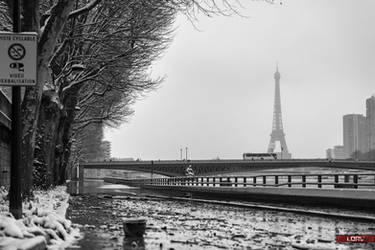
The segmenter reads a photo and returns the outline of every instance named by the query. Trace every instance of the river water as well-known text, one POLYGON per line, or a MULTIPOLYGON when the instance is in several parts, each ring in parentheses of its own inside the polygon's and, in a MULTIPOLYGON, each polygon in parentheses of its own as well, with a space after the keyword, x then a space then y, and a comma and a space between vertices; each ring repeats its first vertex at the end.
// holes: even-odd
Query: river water
MULTIPOLYGON (((85 237, 76 244, 82 249, 214 249, 375 249, 375 243, 338 243, 334 241, 337 234, 375 234, 375 223, 354 221, 345 219, 340 219, 273 211, 269 210, 244 208, 187 201, 176 201, 158 198, 145 197, 146 191, 121 185, 113 185, 98 181, 86 181, 85 186, 81 191, 86 194, 71 197, 68 215, 73 223, 80 224, 85 237), (128 218, 141 218, 147 218, 147 225, 145 237, 140 239, 125 238, 122 229, 122 220, 128 218)), ((345 213, 357 213, 356 211, 345 211, 345 213)), ((339 208, 334 212, 340 212, 339 208)))

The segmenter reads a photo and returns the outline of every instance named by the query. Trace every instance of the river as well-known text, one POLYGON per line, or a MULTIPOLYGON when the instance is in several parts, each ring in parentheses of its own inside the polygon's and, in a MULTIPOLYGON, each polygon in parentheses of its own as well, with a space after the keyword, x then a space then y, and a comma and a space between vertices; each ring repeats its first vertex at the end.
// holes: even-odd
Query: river
MULTIPOLYGON (((335 243, 336 234, 375 234, 375 223, 354 221, 345 219, 339 219, 259 209, 253 209, 186 201, 177 201, 142 196, 148 192, 142 190, 121 185, 108 184, 101 181, 85 181, 84 194, 79 196, 72 196, 68 214, 73 223, 80 223, 84 238, 76 244, 82 249, 200 249, 375 249, 375 243, 335 243), (147 218, 147 226, 145 238, 139 239, 126 239, 122 230, 122 220, 128 218, 140 218, 147 218)), ((347 212, 358 213, 354 211, 342 210, 347 212)), ((340 208, 334 211, 340 213, 340 208)))

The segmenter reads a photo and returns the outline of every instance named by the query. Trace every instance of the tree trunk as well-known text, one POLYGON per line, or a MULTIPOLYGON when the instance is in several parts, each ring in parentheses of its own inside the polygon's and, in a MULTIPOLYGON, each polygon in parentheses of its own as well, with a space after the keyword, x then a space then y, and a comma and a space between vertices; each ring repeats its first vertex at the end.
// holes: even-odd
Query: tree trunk
POLYGON ((51 96, 47 94, 43 94, 40 112, 38 122, 38 126, 36 140, 35 156, 33 177, 34 179, 34 186, 46 189, 56 184, 59 178, 57 166, 55 166, 55 153, 59 122, 60 118, 60 109, 58 103, 51 100, 51 96))
POLYGON ((37 118, 39 115, 39 110, 43 84, 40 84, 40 82, 46 82, 43 80, 47 80, 49 75, 46 65, 40 65, 38 68, 38 82, 37 86, 33 87, 27 87, 25 93, 24 99, 22 103, 22 115, 23 127, 22 148, 21 153, 22 161, 24 173, 23 178, 23 194, 24 198, 31 197, 32 195, 32 178, 33 172, 34 152, 35 140, 37 124, 37 118))
POLYGON ((61 185, 65 183, 66 181, 67 176, 66 171, 66 165, 64 164, 63 157, 65 149, 64 144, 64 139, 65 135, 64 130, 64 126, 66 117, 62 116, 61 114, 59 121, 59 126, 57 132, 56 144, 55 153, 54 163, 55 167, 57 170, 57 178, 56 183, 57 185, 61 185))
POLYGON ((72 127, 75 115, 75 108, 78 102, 78 98, 77 98, 80 87, 76 86, 69 91, 65 96, 63 100, 64 108, 64 115, 60 117, 60 122, 58 132, 59 132, 57 146, 58 144, 58 154, 56 154, 55 161, 56 166, 58 166, 60 178, 59 181, 59 185, 66 181, 67 176, 71 177, 70 176, 69 162, 71 149, 71 144, 72 146, 71 139, 72 127))
MULTIPOLYGON (((51 10, 50 16, 39 39, 38 46, 37 72, 38 78, 37 85, 33 87, 27 87, 25 93, 21 108, 23 124, 22 143, 22 169, 24 170, 23 181, 23 199, 32 196, 32 181, 34 150, 37 125, 37 119, 39 116, 39 111, 43 88, 46 83, 51 83, 51 76, 49 68, 49 62, 53 54, 58 39, 67 21, 68 15, 72 9, 75 1, 67 0, 60 0, 51 10)), ((38 12, 34 7, 33 11, 36 13, 38 12)))

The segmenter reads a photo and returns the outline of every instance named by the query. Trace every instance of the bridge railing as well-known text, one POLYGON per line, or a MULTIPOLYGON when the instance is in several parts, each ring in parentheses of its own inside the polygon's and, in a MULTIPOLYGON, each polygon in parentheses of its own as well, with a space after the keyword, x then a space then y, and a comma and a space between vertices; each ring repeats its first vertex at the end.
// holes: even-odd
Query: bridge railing
POLYGON ((290 188, 318 188, 333 189, 337 188, 354 189, 375 189, 375 173, 367 173, 355 174, 349 173, 351 174, 312 174, 274 175, 241 176, 205 176, 183 177, 136 179, 130 179, 122 180, 122 183, 130 185, 141 186, 189 186, 212 187, 267 187, 290 188))

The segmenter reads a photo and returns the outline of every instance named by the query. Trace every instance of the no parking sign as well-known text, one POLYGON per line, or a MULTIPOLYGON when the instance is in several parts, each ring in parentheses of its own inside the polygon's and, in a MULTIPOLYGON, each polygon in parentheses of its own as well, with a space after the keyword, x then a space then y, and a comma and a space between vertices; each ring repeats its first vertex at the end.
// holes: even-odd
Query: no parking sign
POLYGON ((32 86, 36 84, 37 80, 37 33, 33 32, 24 32, 18 33, 4 32, 0 32, 0 85, 9 86, 32 86))

